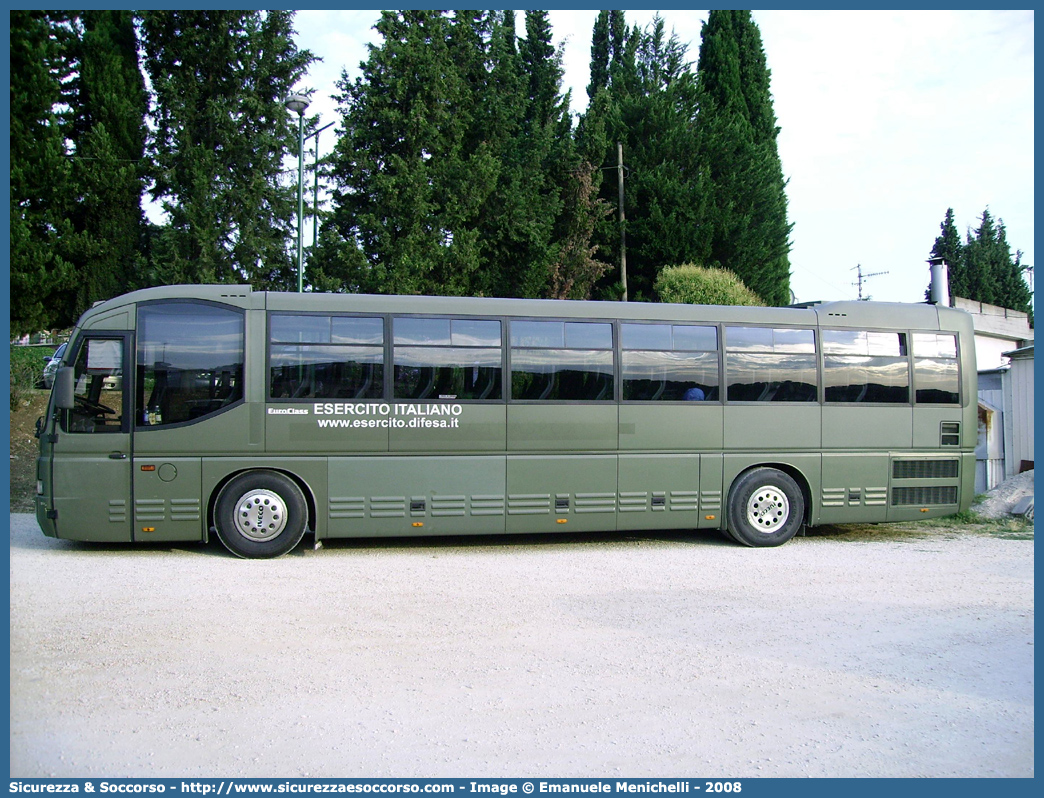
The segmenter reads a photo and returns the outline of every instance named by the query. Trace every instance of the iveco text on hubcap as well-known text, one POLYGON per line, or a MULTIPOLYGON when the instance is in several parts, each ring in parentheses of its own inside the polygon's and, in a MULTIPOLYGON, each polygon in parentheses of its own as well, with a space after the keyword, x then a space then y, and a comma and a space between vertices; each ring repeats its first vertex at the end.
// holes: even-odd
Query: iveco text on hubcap
POLYGON ((785 493, 775 486, 765 486, 756 491, 749 499, 747 505, 747 519, 751 526, 763 533, 770 534, 775 532, 786 523, 789 516, 789 503, 785 493))
POLYGON ((264 489, 252 491, 241 498, 235 510, 235 522, 237 529, 243 536, 255 541, 266 541, 276 537, 283 531, 287 522, 287 508, 282 498, 276 493, 264 489))

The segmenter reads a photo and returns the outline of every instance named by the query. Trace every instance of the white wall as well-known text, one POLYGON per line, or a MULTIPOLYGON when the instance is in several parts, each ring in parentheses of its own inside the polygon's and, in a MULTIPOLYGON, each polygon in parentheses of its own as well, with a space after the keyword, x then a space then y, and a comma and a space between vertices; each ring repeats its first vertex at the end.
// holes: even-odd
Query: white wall
POLYGON ((1007 476, 1017 474, 1021 460, 1034 460, 1034 362, 1032 356, 1026 358, 1012 358, 1010 371, 1005 383, 1005 398, 1006 404, 1004 421, 1006 434, 1005 458, 1007 476))
POLYGON ((1002 353, 1010 351, 1019 345, 1019 341, 1008 338, 999 338, 983 334, 977 331, 974 338, 976 354, 977 370, 982 371, 997 368, 1008 364, 1008 358, 1003 357, 1002 353))

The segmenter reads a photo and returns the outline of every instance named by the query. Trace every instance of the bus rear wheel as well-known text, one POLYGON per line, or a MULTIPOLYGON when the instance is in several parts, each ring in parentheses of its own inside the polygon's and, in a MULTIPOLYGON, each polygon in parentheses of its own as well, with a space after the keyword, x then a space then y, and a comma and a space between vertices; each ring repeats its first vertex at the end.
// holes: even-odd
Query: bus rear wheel
POLYGON ((729 493, 727 522, 729 531, 737 542, 753 547, 767 547, 781 545, 791 539, 801 527, 804 516, 804 499, 801 489, 793 478, 778 469, 766 467, 760 467, 747 472, 736 480, 729 493))
POLYGON ((301 488, 292 480, 279 472, 260 470, 247 472, 236 477, 224 486, 218 496, 215 508, 215 526, 219 539, 232 553, 240 557, 253 559, 278 557, 291 551, 300 541, 304 534, 307 522, 307 503, 301 488))

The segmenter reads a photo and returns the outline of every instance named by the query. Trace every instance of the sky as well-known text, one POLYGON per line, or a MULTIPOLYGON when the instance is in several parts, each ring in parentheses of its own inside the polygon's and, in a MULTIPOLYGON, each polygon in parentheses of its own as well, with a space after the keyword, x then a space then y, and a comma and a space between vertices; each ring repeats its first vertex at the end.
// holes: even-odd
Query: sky
MULTIPOLYGON (((879 301, 922 302, 929 275, 927 261, 947 209, 952 207, 961 236, 975 228, 984 209, 1004 221, 1012 251, 1023 251, 1022 264, 1034 265, 1034 11, 754 11, 766 54, 779 133, 778 145, 787 185, 788 215, 792 223, 791 288, 797 301, 858 299, 857 266, 866 276, 861 295, 879 301)), ((367 55, 366 43, 380 43, 373 27, 378 11, 297 11, 297 44, 322 58, 297 88, 315 90, 307 115, 320 114, 319 126, 339 120, 332 96, 343 70, 354 82, 367 55)), ((555 43, 563 49, 564 90, 571 89, 573 113, 586 110, 591 34, 597 10, 553 11, 549 12, 555 43)), ((695 70, 706 11, 660 11, 667 27, 685 44, 695 70)), ((628 25, 648 26, 655 10, 626 11, 628 25)), ((335 138, 332 127, 320 135, 320 153, 328 152, 335 138)), ((522 12, 518 12, 518 32, 525 33, 522 12)))

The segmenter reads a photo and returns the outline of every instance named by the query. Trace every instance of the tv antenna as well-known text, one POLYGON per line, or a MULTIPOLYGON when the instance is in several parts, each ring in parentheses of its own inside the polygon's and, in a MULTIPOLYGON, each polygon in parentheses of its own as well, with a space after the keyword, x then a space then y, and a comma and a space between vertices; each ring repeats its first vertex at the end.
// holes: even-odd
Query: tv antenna
POLYGON ((852 269, 857 271, 857 281, 851 284, 858 286, 858 301, 868 301, 872 299, 871 295, 863 296, 863 282, 872 277, 888 274, 888 271, 883 271, 874 273, 864 274, 861 268, 861 264, 857 264, 856 268, 852 269))

